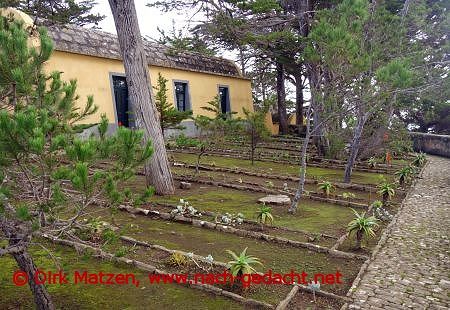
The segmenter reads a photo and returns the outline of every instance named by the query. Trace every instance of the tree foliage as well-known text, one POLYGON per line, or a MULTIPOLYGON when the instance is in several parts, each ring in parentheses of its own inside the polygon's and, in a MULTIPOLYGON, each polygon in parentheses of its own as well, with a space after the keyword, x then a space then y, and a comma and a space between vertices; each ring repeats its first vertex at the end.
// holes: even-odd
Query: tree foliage
POLYGON ((186 128, 180 124, 182 121, 192 116, 192 111, 179 111, 175 108, 173 104, 168 101, 168 97, 167 95, 168 91, 167 84, 168 80, 163 77, 160 72, 158 73, 157 86, 153 88, 156 90, 155 97, 155 101, 156 107, 158 111, 161 128, 163 132, 167 129, 181 129, 186 128))
POLYGON ((17 0, 7 0, 2 2, 1 7, 12 7, 22 11, 34 17, 41 19, 41 23, 45 25, 58 24, 73 24, 81 26, 91 25, 95 26, 107 16, 93 13, 92 10, 96 4, 95 0, 17 0))
MULTIPOLYGON (((46 73, 41 69, 52 53, 52 43, 44 29, 40 28, 38 32, 40 48, 28 46, 29 32, 19 23, 1 17, 0 24, 1 99, 0 124, 0 221, 1 239, 6 240, 8 245, 0 251, 0 255, 12 254, 20 266, 32 279, 35 267, 27 249, 35 235, 46 233, 78 241, 77 229, 88 229, 86 222, 80 221, 98 204, 114 209, 119 204, 138 204, 146 200, 152 193, 151 187, 141 194, 136 194, 126 187, 126 181, 134 177, 136 172, 153 153, 151 143, 142 144, 143 132, 120 127, 114 136, 107 136, 108 121, 104 114, 98 127, 98 135, 83 139, 77 136, 74 129, 77 123, 96 113, 97 108, 93 103, 93 97, 88 97, 86 104, 80 106, 76 92, 76 80, 64 82, 60 72, 46 73), (108 165, 100 165, 106 161, 108 165)), ((44 287, 30 280, 30 284, 39 310, 50 302, 44 287)))

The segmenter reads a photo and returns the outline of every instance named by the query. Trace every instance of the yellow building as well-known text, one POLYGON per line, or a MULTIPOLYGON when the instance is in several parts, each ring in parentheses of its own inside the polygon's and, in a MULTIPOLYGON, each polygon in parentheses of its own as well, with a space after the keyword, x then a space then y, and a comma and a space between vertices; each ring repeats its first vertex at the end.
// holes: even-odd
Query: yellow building
MULTIPOLYGON (((88 95, 93 95, 95 104, 99 106, 99 112, 84 122, 91 123, 97 123, 101 114, 105 113, 113 128, 119 125, 131 125, 128 112, 129 106, 125 76, 118 40, 115 35, 95 30, 69 25, 50 26, 47 31, 54 42, 55 50, 45 67, 48 72, 55 70, 63 72, 63 80, 77 79, 78 88, 77 92, 80 97, 80 106, 84 103, 88 95)), ((162 74, 168 81, 169 99, 178 110, 192 110, 194 115, 208 114, 200 108, 219 94, 223 112, 236 111, 240 117, 244 107, 253 111, 251 87, 250 79, 243 77, 238 67, 232 61, 217 57, 212 57, 190 52, 175 52, 163 45, 144 40, 144 46, 147 57, 152 86, 156 85, 158 73, 162 74)), ((26 24, 33 22, 30 17, 23 13, 8 8, 2 15, 14 12, 15 18, 23 20, 26 24)), ((196 129, 191 120, 183 123, 188 134, 194 134, 196 129)))

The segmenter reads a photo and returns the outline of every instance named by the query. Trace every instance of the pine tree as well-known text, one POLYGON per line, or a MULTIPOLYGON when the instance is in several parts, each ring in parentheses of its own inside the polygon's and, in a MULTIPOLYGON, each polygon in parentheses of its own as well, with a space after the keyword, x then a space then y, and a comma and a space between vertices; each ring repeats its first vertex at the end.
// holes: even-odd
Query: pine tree
MULTIPOLYGON (((40 47, 31 47, 27 44, 30 35, 21 24, 2 17, 0 21, 0 102, 2 108, 0 112, 0 231, 0 241, 6 241, 6 247, 0 249, 0 256, 12 255, 20 268, 33 280, 37 268, 28 250, 31 243, 40 242, 34 237, 55 233, 57 237, 80 240, 75 236, 77 229, 86 229, 86 223, 79 220, 88 215, 94 203, 113 208, 120 203, 136 204, 145 200, 152 192, 151 187, 139 196, 126 187, 126 181, 135 176, 136 172, 153 153, 151 143, 142 144, 143 132, 122 128, 113 136, 106 136, 109 121, 103 116, 98 128, 98 136, 82 140, 75 133, 75 124, 96 113, 97 109, 93 102, 93 97, 88 97, 86 105, 80 108, 77 103, 76 81, 63 82, 60 72, 45 74, 41 67, 50 57, 53 45, 44 28, 38 29, 40 47), (99 165, 107 161, 108 165, 99 165)), ((51 297, 43 284, 30 280, 29 285, 38 309, 55 309, 51 297)))
POLYGON ((268 110, 268 105, 262 109, 254 112, 252 112, 244 108, 243 107, 243 111, 245 116, 244 123, 244 133, 247 137, 250 143, 251 159, 252 165, 254 164, 255 151, 258 144, 269 137, 270 133, 265 124, 265 120, 268 110))
POLYGON ((164 134, 165 129, 184 129, 185 127, 179 124, 184 120, 192 116, 192 111, 178 111, 168 100, 167 92, 168 94, 167 84, 168 80, 163 77, 160 72, 158 74, 157 86, 153 88, 156 90, 155 98, 155 102, 157 110, 158 110, 160 123, 163 134, 164 134))
POLYGON ((74 24, 79 26, 92 25, 96 25, 106 17, 105 15, 95 14, 91 12, 96 3, 94 0, 13 0, 7 0, 1 3, 1 7, 12 7, 22 11, 34 17, 41 18, 44 25, 58 24, 74 24))

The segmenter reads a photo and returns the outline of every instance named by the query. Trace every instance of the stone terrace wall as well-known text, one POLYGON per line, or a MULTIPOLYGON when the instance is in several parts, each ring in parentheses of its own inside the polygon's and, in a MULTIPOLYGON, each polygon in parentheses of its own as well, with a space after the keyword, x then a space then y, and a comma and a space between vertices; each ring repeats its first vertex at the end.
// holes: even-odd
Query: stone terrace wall
POLYGON ((450 158, 450 135, 438 135, 425 133, 411 132, 410 135, 413 141, 413 147, 415 151, 421 151, 429 154, 442 156, 450 158))

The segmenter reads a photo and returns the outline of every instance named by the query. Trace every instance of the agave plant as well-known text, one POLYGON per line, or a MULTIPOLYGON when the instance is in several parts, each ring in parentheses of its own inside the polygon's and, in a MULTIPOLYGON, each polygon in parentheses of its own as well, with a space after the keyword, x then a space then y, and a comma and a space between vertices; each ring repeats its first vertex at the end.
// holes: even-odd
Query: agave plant
POLYGON ((375 209, 381 208, 383 205, 382 201, 378 200, 375 200, 372 204, 372 208, 375 209))
POLYGON ((410 177, 414 172, 413 168, 409 166, 405 167, 404 167, 400 170, 394 173, 398 176, 400 185, 403 186, 407 180, 409 180, 410 177))
POLYGON ((325 181, 320 183, 318 188, 323 191, 323 193, 328 197, 334 187, 332 183, 327 181, 325 181))
POLYGON ((272 209, 271 207, 264 205, 262 205, 257 212, 257 220, 262 224, 268 224, 269 221, 270 223, 271 224, 272 224, 274 220, 272 213, 271 214, 272 209))
POLYGON ((382 199, 383 205, 386 205, 389 199, 391 199, 394 195, 395 197, 395 185, 392 183, 383 182, 378 186, 379 188, 378 192, 376 192, 382 196, 382 199))
POLYGON ((356 210, 352 209, 356 217, 348 224, 347 229, 349 233, 356 232, 356 249, 361 249, 361 244, 363 237, 374 237, 375 233, 374 228, 378 227, 377 218, 373 216, 366 216, 365 212, 359 214, 356 210))
POLYGON ((420 167, 424 165, 426 161, 426 157, 424 153, 423 154, 422 152, 417 154, 412 162, 412 166, 413 165, 417 167, 420 167))
POLYGON ((375 168, 377 164, 377 161, 375 157, 370 157, 367 162, 370 168, 375 168))
POLYGON ((234 252, 230 250, 225 250, 234 259, 228 262, 228 263, 231 274, 234 276, 246 274, 251 274, 257 271, 255 269, 252 265, 262 265, 258 258, 246 254, 248 247, 247 247, 238 255, 234 252))
POLYGON ((356 198, 356 195, 354 193, 350 192, 344 192, 343 194, 342 192, 342 197, 345 199, 350 200, 352 198, 356 198))

